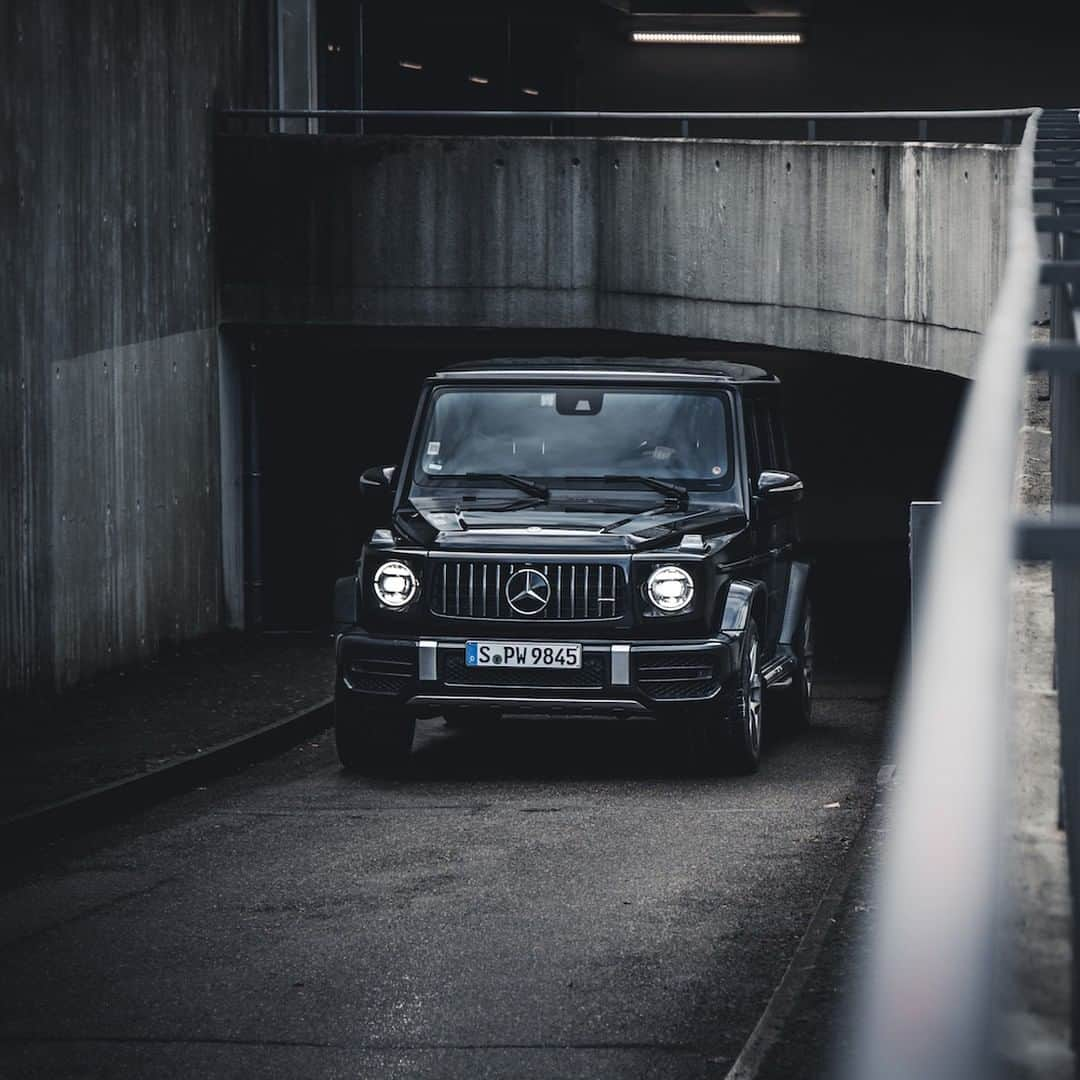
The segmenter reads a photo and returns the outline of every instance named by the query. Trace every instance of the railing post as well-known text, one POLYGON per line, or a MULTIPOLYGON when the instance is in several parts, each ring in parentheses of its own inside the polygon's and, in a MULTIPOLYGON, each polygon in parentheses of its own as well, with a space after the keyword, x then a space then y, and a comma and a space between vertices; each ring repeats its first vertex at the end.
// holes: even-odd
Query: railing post
POLYGON ((689 119, 683 119, 680 123, 680 129, 681 137, 686 138, 689 136, 689 119))
POLYGON ((816 131, 817 123, 816 119, 811 119, 807 121, 807 137, 808 141, 816 141, 816 131))
POLYGON ((928 121, 925 117, 918 120, 918 139, 923 142, 928 141, 928 121))

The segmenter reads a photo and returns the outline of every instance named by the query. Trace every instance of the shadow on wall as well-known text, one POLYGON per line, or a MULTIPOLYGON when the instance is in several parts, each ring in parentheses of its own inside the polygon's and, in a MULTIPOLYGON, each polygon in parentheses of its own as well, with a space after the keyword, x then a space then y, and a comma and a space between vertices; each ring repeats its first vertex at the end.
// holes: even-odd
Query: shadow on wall
POLYGON ((803 538, 815 561, 814 589, 820 659, 828 666, 882 667, 890 675, 899 657, 908 615, 908 509, 911 501, 936 499, 968 381, 956 376, 847 357, 773 351, 765 365, 782 379, 794 458, 807 489, 803 512, 803 538))
POLYGON ((400 463, 420 383, 428 374, 449 363, 497 355, 677 355, 723 351, 774 371, 783 381, 794 460, 806 486, 804 540, 815 561, 815 594, 819 657, 829 667, 890 673, 898 656, 907 615, 907 506, 913 500, 934 499, 967 382, 953 376, 859 359, 645 335, 559 331, 335 330, 296 328, 284 330, 232 330, 255 347, 259 368, 263 487, 264 612, 267 629, 325 629, 334 578, 349 572, 372 523, 366 520, 356 481, 365 466, 400 463))

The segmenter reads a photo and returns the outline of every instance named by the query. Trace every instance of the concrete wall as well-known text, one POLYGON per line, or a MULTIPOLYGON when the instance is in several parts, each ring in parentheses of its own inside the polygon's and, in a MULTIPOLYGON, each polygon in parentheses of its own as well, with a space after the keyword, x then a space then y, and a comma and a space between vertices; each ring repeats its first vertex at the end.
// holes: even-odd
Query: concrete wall
POLYGON ((262 0, 189 0, 174 5, 123 0, 15 0, 0 7, 0 166, 3 287, 0 291, 0 589, 0 691, 61 687, 108 667, 152 655, 162 642, 205 633, 222 624, 216 286, 214 274, 210 107, 238 100, 265 101, 267 28, 262 0))
POLYGON ((468 326, 601 328, 744 341, 885 360, 969 376, 1003 263, 1004 218, 1013 152, 997 146, 703 141, 648 139, 383 137, 360 141, 338 138, 224 136, 220 139, 224 315, 229 320, 468 326))

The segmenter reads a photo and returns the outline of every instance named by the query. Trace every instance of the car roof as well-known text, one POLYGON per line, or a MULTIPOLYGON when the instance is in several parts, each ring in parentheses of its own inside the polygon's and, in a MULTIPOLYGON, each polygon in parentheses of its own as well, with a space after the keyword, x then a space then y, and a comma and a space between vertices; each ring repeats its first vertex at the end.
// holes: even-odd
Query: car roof
POLYGON ((493 358, 456 364, 437 372, 433 377, 437 381, 473 381, 497 376, 516 379, 558 376, 565 378, 595 378, 606 380, 630 375, 648 380, 774 384, 779 382, 775 376, 761 368, 724 359, 707 353, 701 356, 654 358, 639 357, 551 356, 534 358, 508 357, 493 358))

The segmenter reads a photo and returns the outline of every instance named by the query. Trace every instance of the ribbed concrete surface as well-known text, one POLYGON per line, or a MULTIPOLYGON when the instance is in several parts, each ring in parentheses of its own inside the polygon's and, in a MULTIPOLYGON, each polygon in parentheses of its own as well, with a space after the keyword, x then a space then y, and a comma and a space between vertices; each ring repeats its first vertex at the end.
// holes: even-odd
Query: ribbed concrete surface
POLYGON ((191 637, 222 625, 217 454, 216 284, 213 271, 211 103, 230 99, 265 100, 265 5, 258 0, 201 0, 180 4, 133 4, 125 0, 73 4, 58 0, 12 0, 0 15, 0 127, 7 136, 0 159, 2 296, 0 306, 0 692, 64 686, 86 675, 152 653, 159 639, 191 637))

